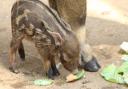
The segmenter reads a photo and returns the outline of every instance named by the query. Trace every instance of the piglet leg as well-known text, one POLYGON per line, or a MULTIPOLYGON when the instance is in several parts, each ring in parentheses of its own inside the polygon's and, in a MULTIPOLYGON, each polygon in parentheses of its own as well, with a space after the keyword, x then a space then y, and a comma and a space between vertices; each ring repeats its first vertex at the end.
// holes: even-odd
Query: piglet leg
POLYGON ((9 54, 9 67, 10 71, 14 72, 15 73, 19 73, 19 72, 16 68, 16 54, 17 50, 19 47, 19 46, 21 43, 24 36, 22 35, 18 37, 16 38, 17 37, 13 37, 10 45, 9 54))

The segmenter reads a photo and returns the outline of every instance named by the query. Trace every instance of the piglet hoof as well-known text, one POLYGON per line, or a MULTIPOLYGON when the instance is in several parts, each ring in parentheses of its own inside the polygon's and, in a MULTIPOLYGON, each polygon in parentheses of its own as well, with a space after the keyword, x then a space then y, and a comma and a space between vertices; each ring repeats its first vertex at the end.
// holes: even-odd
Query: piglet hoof
POLYGON ((14 73, 16 74, 20 73, 20 71, 12 67, 9 67, 9 70, 14 73))
POLYGON ((84 69, 87 71, 92 72, 97 72, 100 68, 100 66, 95 57, 93 57, 92 60, 91 60, 84 65, 84 69))
POLYGON ((59 76, 60 74, 58 70, 54 70, 56 71, 53 71, 53 76, 59 76))
POLYGON ((51 70, 50 68, 46 74, 48 77, 49 78, 53 80, 54 80, 53 72, 52 68, 51 70))
POLYGON ((60 74, 57 68, 56 67, 55 65, 52 69, 53 71, 53 76, 59 76, 60 74))

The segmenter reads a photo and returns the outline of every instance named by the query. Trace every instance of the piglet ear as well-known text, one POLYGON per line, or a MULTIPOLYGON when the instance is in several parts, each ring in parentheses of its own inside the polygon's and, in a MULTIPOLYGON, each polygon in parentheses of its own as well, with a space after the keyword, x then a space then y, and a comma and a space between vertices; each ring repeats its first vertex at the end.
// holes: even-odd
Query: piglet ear
POLYGON ((63 39, 61 35, 57 32, 54 32, 47 30, 48 32, 53 38, 55 42, 55 45, 58 46, 62 45, 64 40, 63 39))
POLYGON ((58 46, 62 45, 63 41, 64 41, 62 37, 58 32, 54 32, 49 30, 50 29, 48 25, 45 21, 41 21, 42 26, 46 28, 47 32, 52 36, 55 42, 55 45, 58 46))

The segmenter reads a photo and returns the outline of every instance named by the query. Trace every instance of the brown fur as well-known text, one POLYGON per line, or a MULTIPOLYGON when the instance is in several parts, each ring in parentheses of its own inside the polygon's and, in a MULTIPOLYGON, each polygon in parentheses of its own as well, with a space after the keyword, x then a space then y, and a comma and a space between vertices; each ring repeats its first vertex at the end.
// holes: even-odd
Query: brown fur
POLYGON ((67 24, 70 24, 72 29, 75 33, 81 45, 81 48, 84 60, 86 62, 90 61, 92 58, 92 52, 90 46, 87 44, 86 39, 86 26, 85 28, 86 14, 87 9, 86 6, 87 8, 86 3, 87 3, 86 0, 49 0, 49 3, 51 7, 57 11, 60 16, 61 17, 67 22, 69 23, 67 24))
POLYGON ((78 68, 78 63, 80 55, 79 43, 76 37, 72 31, 69 29, 71 29, 69 25, 59 18, 58 14, 56 12, 49 8, 41 2, 37 0, 20 0, 14 4, 12 10, 11 18, 12 24, 12 40, 11 42, 9 54, 10 66, 11 69, 14 69, 15 59, 16 52, 18 49, 20 54, 25 49, 21 49, 19 48, 23 48, 22 40, 25 38, 26 39, 28 39, 34 43, 36 47, 42 58, 41 60, 43 64, 45 71, 48 72, 52 65, 55 65, 55 58, 58 57, 66 69, 72 72, 73 71, 78 68))

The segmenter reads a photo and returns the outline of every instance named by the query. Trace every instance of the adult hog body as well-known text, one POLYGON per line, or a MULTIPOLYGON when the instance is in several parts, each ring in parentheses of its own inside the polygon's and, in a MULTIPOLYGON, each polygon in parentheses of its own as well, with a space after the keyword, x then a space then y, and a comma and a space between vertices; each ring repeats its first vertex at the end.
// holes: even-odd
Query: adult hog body
POLYGON ((11 71, 16 73, 18 72, 16 69, 16 64, 15 59, 17 49, 22 60, 26 59, 25 58, 25 56, 24 47, 22 41, 24 38, 33 42, 39 53, 42 58, 41 60, 43 64, 43 68, 48 76, 48 77, 53 78, 53 76, 59 75, 59 73, 55 65, 55 62, 56 58, 60 59, 61 62, 65 68, 71 72, 72 72, 76 71, 78 67, 78 63, 80 58, 80 47, 77 38, 72 31, 69 25, 62 20, 61 19, 56 12, 51 9, 45 5, 41 2, 37 0, 19 0, 13 5, 11 13, 12 37, 12 39, 10 44, 9 59, 10 67, 9 67, 11 71))
POLYGON ((81 59, 80 66, 84 68, 86 70, 92 72, 97 72, 100 67, 100 66, 97 61, 95 57, 93 56, 91 47, 89 45, 86 41, 86 29, 85 25, 87 12, 87 1, 85 0, 49 0, 49 4, 52 8, 58 12, 59 16, 65 20, 68 24, 70 24, 72 29, 75 33, 80 43, 81 47, 81 59))

